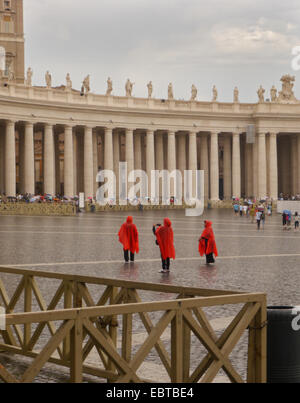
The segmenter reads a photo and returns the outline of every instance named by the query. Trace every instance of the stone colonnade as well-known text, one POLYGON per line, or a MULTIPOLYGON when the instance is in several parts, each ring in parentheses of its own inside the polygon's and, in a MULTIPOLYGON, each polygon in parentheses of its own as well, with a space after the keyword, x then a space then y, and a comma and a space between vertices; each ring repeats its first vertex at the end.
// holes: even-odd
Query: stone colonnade
MULTIPOLYGON (((224 132, 217 130, 202 132, 195 129, 188 131, 178 131, 174 129, 159 130, 136 128, 93 127, 92 125, 57 125, 49 123, 2 121, 0 136, 0 191, 8 196, 15 196, 17 192, 36 194, 35 137, 37 132, 42 133, 41 155, 42 165, 41 171, 43 193, 52 194, 61 193, 70 197, 84 191, 86 198, 95 196, 98 187, 96 176, 99 169, 115 170, 118 185, 118 166, 120 161, 127 161, 129 173, 133 169, 144 170, 151 179, 151 171, 165 169, 171 172, 177 168, 183 174, 184 170, 204 170, 205 186, 205 199, 215 201, 221 198, 228 199, 244 196, 262 198, 268 196, 276 200, 279 192, 285 190, 295 194, 300 192, 299 186, 300 178, 300 138, 297 134, 288 136, 273 132, 258 131, 253 144, 247 144, 245 134, 238 131, 224 132), (288 137, 291 148, 291 161, 285 161, 293 167, 289 174, 285 174, 284 159, 289 159, 284 153, 278 162, 278 153, 282 153, 281 143, 285 143, 288 137), (289 175, 289 188, 285 189, 286 184, 285 175, 289 175)), ((147 188, 150 196, 151 187, 150 182, 147 188)), ((171 188, 171 196, 175 189, 171 188)))

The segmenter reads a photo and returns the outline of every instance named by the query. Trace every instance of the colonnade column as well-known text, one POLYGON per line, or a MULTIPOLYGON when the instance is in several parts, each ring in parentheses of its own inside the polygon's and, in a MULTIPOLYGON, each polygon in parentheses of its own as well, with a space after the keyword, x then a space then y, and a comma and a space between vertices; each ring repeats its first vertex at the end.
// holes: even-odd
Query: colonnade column
POLYGON ((69 197, 73 197, 74 195, 74 168, 73 163, 74 165, 73 154, 73 130, 72 126, 65 126, 65 130, 64 151, 64 192, 65 196, 69 197))
POLYGON ((189 135, 189 168, 192 172, 192 187, 190 197, 192 198, 196 198, 197 196, 196 192, 197 186, 196 180, 197 162, 197 133, 195 132, 190 132, 189 135))
POLYGON ((266 137, 265 133, 260 132, 258 135, 258 195, 259 199, 265 198, 267 195, 266 196, 267 190, 267 175, 266 168, 267 170, 266 157, 266 137))
POLYGON ((297 194, 300 194, 300 134, 298 134, 297 137, 297 179, 298 177, 297 184, 297 194))
POLYGON ((15 133, 15 121, 8 121, 6 124, 6 130, 5 153, 5 190, 6 196, 11 196, 16 197, 16 156, 15 133))
POLYGON ((127 164, 128 174, 130 174, 130 172, 134 170, 134 149, 133 134, 133 130, 131 129, 126 129, 126 146, 125 157, 127 164))
POLYGON ((148 179, 148 197, 152 198, 151 197, 151 172, 155 170, 155 162, 154 141, 154 131, 152 130, 147 130, 146 147, 146 168, 148 179))
POLYGON ((237 198, 241 198, 241 165, 240 144, 240 135, 238 132, 234 132, 233 135, 233 144, 232 165, 232 180, 233 196, 237 198))
POLYGON ((178 140, 178 169, 180 170, 182 177, 183 181, 182 182, 182 195, 184 191, 184 172, 187 168, 187 161, 186 138, 186 134, 180 134, 178 140))
POLYGON ((224 198, 225 200, 229 200, 231 199, 233 195, 232 190, 232 164, 231 143, 231 136, 227 135, 226 135, 224 139, 224 168, 223 172, 224 182, 224 198))
POLYGON ((218 201, 219 199, 219 158, 218 137, 218 132, 211 132, 211 142, 210 163, 210 199, 213 201, 218 201))
POLYGON ((116 178, 116 198, 119 199, 119 185, 120 181, 119 174, 120 151, 120 134, 118 130, 116 130, 113 134, 113 159, 114 171, 116 178))
MULTIPOLYGON (((168 170, 170 174, 174 171, 176 170, 176 147, 175 136, 175 132, 169 130, 168 135, 168 170)), ((171 180, 170 189, 171 197, 176 195, 173 193, 175 192, 174 181, 175 180, 171 180)))
POLYGON ((94 180, 93 175, 94 171, 93 162, 93 128, 88 126, 85 127, 84 136, 84 187, 85 199, 90 198, 88 197, 93 197, 93 186, 94 180))
POLYGON ((209 169, 208 148, 208 136, 205 134, 201 134, 200 141, 200 169, 204 171, 204 198, 206 202, 209 198, 209 169))
POLYGON ((104 169, 113 171, 113 130, 110 128, 106 128, 105 130, 104 149, 104 169))
POLYGON ((34 162, 35 164, 34 155, 34 127, 33 123, 27 122, 25 125, 24 153, 24 192, 33 195, 35 194, 35 167, 34 162))
POLYGON ((53 126, 50 124, 46 124, 45 127, 44 145, 45 149, 44 156, 45 160, 44 161, 44 191, 46 194, 55 195, 55 156, 54 139, 53 126))
POLYGON ((277 134, 275 133, 270 133, 270 150, 269 154, 270 162, 269 167, 270 165, 269 179, 270 177, 270 195, 271 199, 276 200, 278 199, 278 165, 277 144, 277 134))

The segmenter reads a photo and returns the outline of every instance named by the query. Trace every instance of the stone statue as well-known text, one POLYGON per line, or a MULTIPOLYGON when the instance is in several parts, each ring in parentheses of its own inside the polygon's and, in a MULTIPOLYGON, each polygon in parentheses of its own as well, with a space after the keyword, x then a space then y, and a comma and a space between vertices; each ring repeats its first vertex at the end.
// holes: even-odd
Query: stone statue
POLYGON ((257 92, 259 100, 259 103, 263 103, 265 102, 264 98, 265 90, 262 86, 263 85, 261 85, 257 92))
POLYGON ((277 90, 274 85, 273 85, 270 91, 271 97, 271 102, 277 102, 277 90))
POLYGON ((127 79, 127 81, 125 87, 126 93, 126 97, 130 97, 132 96, 132 92, 134 83, 131 82, 130 79, 127 79))
POLYGON ((107 88, 106 95, 109 96, 110 96, 113 90, 113 83, 110 77, 108 77, 107 84, 107 88))
POLYGON ((72 82, 70 76, 69 72, 68 74, 67 72, 66 81, 66 88, 67 90, 71 90, 72 88, 72 82))
POLYGON ((239 91, 237 87, 235 87, 234 90, 234 103, 239 103, 239 91))
POLYGON ((191 101, 195 101, 197 97, 197 92, 198 92, 196 87, 193 83, 191 90, 191 101))
POLYGON ((152 98, 153 88, 152 81, 151 81, 147 84, 148 92, 148 98, 152 98))
POLYGON ((88 75, 88 77, 87 75, 83 81, 82 86, 83 92, 88 93, 90 92, 90 75, 88 75))
POLYGON ((173 87, 172 83, 169 83, 168 90, 168 98, 169 100, 173 100, 174 98, 173 87))
POLYGON ((214 84, 213 89, 213 97, 212 102, 216 102, 218 98, 218 92, 216 87, 214 84))
POLYGON ((33 70, 29 67, 27 71, 26 86, 30 87, 32 86, 32 82, 33 70))
POLYGON ((47 88, 51 88, 52 86, 52 77, 50 73, 49 72, 48 70, 45 75, 45 79, 47 88))
POLYGON ((278 102, 285 103, 299 103, 294 94, 293 89, 295 80, 295 76, 286 75, 281 78, 282 86, 282 91, 279 92, 278 98, 278 102))

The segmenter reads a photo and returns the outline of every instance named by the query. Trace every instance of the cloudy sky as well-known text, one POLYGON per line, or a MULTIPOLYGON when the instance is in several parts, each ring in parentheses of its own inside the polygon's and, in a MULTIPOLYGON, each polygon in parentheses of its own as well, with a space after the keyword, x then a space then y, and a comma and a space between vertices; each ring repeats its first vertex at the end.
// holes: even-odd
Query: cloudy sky
POLYGON ((44 74, 47 69, 53 74, 53 85, 64 84, 66 73, 70 72, 74 88, 80 88, 83 77, 90 73, 92 92, 105 93, 107 77, 113 78, 114 95, 125 95, 125 82, 128 77, 135 83, 133 95, 144 98, 147 94, 146 84, 152 79, 155 98, 166 98, 169 81, 173 83, 174 94, 177 99, 189 99, 193 83, 198 89, 198 100, 211 101, 213 84, 218 87, 220 101, 231 102, 233 98, 233 88, 238 85, 241 102, 257 102, 257 88, 262 84, 268 94, 272 85, 281 88, 280 79, 283 74, 291 73, 296 76, 295 92, 300 99, 300 72, 293 71, 291 65, 293 47, 300 46, 300 0, 76 0, 24 0, 26 51, 26 66, 34 69, 34 85, 44 85, 44 74))

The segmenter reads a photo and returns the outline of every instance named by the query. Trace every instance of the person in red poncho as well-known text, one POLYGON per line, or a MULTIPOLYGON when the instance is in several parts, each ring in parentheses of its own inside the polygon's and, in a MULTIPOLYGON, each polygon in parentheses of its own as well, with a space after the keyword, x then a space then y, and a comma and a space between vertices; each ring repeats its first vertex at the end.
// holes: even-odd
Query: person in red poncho
POLYGON ((199 240, 199 252, 201 256, 206 255, 206 264, 208 265, 215 262, 214 255, 217 257, 218 253, 214 235, 212 227, 212 222, 208 221, 204 221, 205 227, 200 239, 199 240))
POLYGON ((130 261, 134 263, 134 257, 135 253, 139 253, 139 247, 138 232, 137 228, 135 224, 133 224, 133 218, 129 215, 125 223, 123 224, 120 229, 118 234, 120 243, 122 243, 124 252, 124 258, 126 263, 130 262, 129 261, 129 251, 130 253, 130 261))
POLYGON ((161 254, 162 262, 162 273, 169 272, 170 268, 170 258, 175 259, 174 235, 171 222, 168 218, 164 218, 164 225, 162 226, 153 227, 153 231, 156 237, 157 243, 159 245, 161 254))

